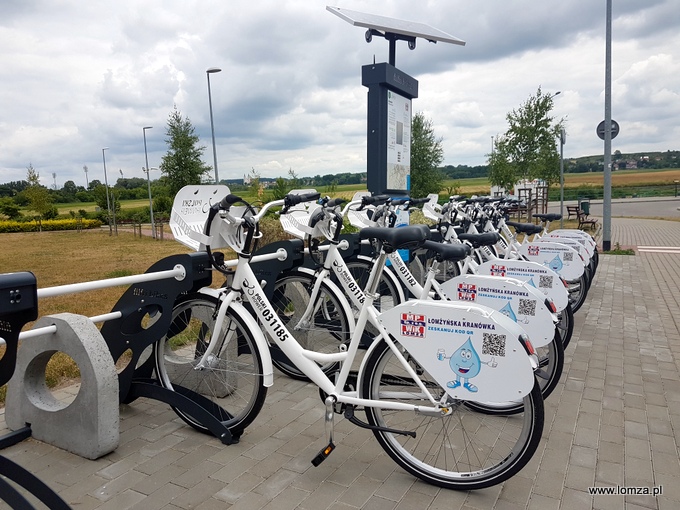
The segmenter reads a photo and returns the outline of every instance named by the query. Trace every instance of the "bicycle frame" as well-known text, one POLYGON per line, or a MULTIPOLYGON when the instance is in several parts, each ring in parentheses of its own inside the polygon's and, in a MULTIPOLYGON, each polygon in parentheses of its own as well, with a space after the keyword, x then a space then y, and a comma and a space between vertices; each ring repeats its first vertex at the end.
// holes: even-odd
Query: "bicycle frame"
MULTIPOLYGON (((440 404, 422 382, 391 339, 385 328, 378 319, 379 312, 374 308, 372 302, 356 284, 339 253, 337 245, 331 245, 327 259, 342 283, 361 310, 347 351, 330 354, 316 352, 305 349, 297 342, 292 334, 278 317, 249 265, 249 255, 239 253, 231 289, 219 290, 222 299, 216 319, 216 323, 209 343, 196 367, 199 370, 208 366, 213 351, 218 344, 227 310, 230 306, 237 306, 243 297, 251 304, 255 315, 271 338, 294 364, 311 380, 325 392, 336 397, 338 402, 347 404, 415 411, 423 407, 394 402, 379 401, 357 398, 357 391, 345 392, 344 388, 348 379, 351 363, 357 352, 363 329, 368 321, 380 332, 378 336, 386 341, 420 390, 433 405, 429 412, 438 411, 440 404), (316 363, 344 362, 335 382, 330 381, 316 363)), ((264 335, 258 332, 260 328, 253 328, 252 332, 256 337, 265 368, 265 380, 269 379, 266 367, 272 366, 264 335)), ((267 204, 253 219, 259 220, 269 208, 283 204, 283 200, 267 204)), ((232 223, 241 223, 238 219, 226 215, 225 220, 232 223)), ((216 239, 223 234, 219 232, 212 235, 216 239)))
MULTIPOLYGON (((527 395, 534 386, 533 370, 537 365, 537 359, 521 327, 502 314, 484 306, 472 304, 459 305, 452 302, 410 301, 383 313, 401 314, 401 323, 409 323, 411 317, 432 316, 437 324, 459 323, 459 329, 431 326, 428 338, 438 343, 423 347, 409 335, 411 325, 398 330, 393 328, 400 320, 386 319, 375 307, 376 291, 387 255, 382 252, 373 268, 365 292, 358 287, 340 254, 337 242, 331 242, 325 260, 325 271, 333 271, 347 293, 360 310, 349 345, 338 353, 321 353, 303 348, 274 310, 249 263, 252 255, 248 252, 257 232, 256 225, 270 208, 285 205, 284 199, 264 204, 259 213, 234 217, 230 211, 235 198, 230 194, 217 205, 211 205, 208 226, 202 234, 193 225, 179 226, 191 241, 207 249, 228 246, 237 252, 237 260, 230 289, 206 289, 207 293, 219 295, 220 301, 211 338, 194 370, 209 369, 215 348, 235 339, 229 332, 221 339, 227 310, 232 309, 234 314, 243 318, 251 331, 262 360, 265 386, 273 384, 273 371, 266 333, 296 367, 335 402, 348 405, 418 412, 433 416, 442 416, 451 412, 450 399, 472 400, 483 395, 485 401, 505 401, 527 395), (368 322, 377 330, 377 338, 385 342, 416 388, 399 395, 402 401, 366 399, 356 390, 345 390, 362 339, 363 331, 368 322), (452 376, 448 363, 443 363, 436 347, 452 346, 451 341, 456 340, 460 352, 467 336, 467 343, 473 340, 481 353, 491 344, 498 350, 498 361, 477 380, 484 386, 478 395, 446 384, 452 376), (434 390, 442 397, 435 397, 406 357, 414 360, 428 371, 437 382, 434 390), (341 362, 342 366, 331 381, 318 364, 341 362), (410 399, 429 401, 430 405, 416 405, 403 402, 410 399), (243 305, 244 299, 252 306, 252 314, 243 305)), ((357 380, 363 381, 367 356, 363 357, 357 380)), ((186 202, 194 210, 198 200, 193 194, 186 202)), ((373 342, 369 350, 376 347, 381 342, 373 342)))
MULTIPOLYGON (((336 397, 338 402, 355 405, 417 411, 423 407, 393 402, 379 401, 359 398, 356 391, 345 392, 344 388, 348 379, 351 363, 357 352, 363 329, 368 321, 378 330, 380 337, 386 341, 421 391, 433 405, 432 411, 438 410, 438 406, 443 404, 433 397, 391 339, 385 328, 378 319, 379 313, 360 290, 362 302, 356 328, 347 351, 329 354, 303 349, 277 315, 249 265, 246 257, 241 257, 236 267, 232 289, 228 291, 221 305, 211 340, 196 369, 206 366, 214 347, 219 342, 216 336, 221 329, 226 310, 236 300, 242 295, 252 306, 254 313, 269 335, 293 363, 323 391, 336 397), (335 382, 331 381, 316 363, 344 362, 335 382)), ((341 257, 331 249, 328 257, 342 262, 341 257)))

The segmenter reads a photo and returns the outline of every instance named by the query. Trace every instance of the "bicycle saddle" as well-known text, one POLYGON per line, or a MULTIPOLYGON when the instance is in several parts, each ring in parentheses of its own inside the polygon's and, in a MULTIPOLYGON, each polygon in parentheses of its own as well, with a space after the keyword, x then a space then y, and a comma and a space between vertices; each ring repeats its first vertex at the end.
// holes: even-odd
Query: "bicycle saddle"
POLYGON ((360 230, 359 235, 361 239, 378 239, 384 243, 383 247, 388 254, 399 249, 413 249, 422 245, 422 243, 430 237, 430 233, 429 228, 422 225, 412 225, 397 228, 383 227, 369 227, 360 230))
POLYGON ((487 246, 494 245, 500 240, 500 235, 496 232, 488 232, 486 233, 467 233, 459 234, 458 237, 459 240, 468 242, 476 249, 482 246, 487 246))
POLYGON ((469 255, 471 250, 469 246, 464 244, 444 244, 429 240, 427 240, 423 243, 422 247, 434 253, 438 262, 446 261, 457 261, 465 259, 469 255))
POLYGON ((539 233, 543 231, 543 227, 539 225, 535 225, 530 223, 521 223, 509 221, 506 221, 506 225, 511 226, 515 229, 517 233, 521 233, 529 235, 535 234, 539 233))

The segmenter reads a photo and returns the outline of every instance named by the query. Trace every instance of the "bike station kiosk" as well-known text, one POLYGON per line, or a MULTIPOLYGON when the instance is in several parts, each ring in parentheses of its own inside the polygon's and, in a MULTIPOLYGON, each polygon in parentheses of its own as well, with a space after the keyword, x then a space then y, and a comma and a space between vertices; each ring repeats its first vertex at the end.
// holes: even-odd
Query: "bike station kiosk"
POLYGON ((396 196, 410 195, 410 174, 412 99, 418 98, 418 81, 396 67, 396 41, 406 41, 410 50, 415 50, 417 37, 433 43, 442 42, 465 46, 465 42, 426 24, 407 21, 328 6, 327 10, 355 26, 366 28, 365 39, 370 43, 374 36, 383 37, 389 42, 389 62, 362 66, 362 84, 368 88, 367 162, 367 187, 372 194, 388 194, 396 196))

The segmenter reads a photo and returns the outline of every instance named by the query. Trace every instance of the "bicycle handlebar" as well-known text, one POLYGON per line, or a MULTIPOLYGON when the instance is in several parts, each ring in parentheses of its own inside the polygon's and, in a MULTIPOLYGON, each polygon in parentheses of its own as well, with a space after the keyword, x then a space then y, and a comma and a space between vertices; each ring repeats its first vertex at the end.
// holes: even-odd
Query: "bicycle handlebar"
POLYGON ((391 196, 382 194, 384 195, 367 196, 361 197, 362 206, 365 205, 377 204, 378 205, 382 204, 389 200, 390 200, 391 196))
POLYGON ((409 201, 409 205, 411 206, 424 204, 428 202, 429 202, 430 199, 427 197, 423 198, 419 198, 411 199, 409 201))
POLYGON ((216 206, 217 208, 222 209, 227 209, 227 208, 235 203, 242 201, 242 198, 238 196, 231 194, 229 194, 223 198, 216 206))
POLYGON ((333 208, 341 205, 346 202, 347 202, 347 200, 343 198, 337 198, 330 200, 324 205, 329 208, 333 208))
POLYGON ((319 199, 321 195, 319 192, 311 192, 313 193, 299 194, 287 194, 284 198, 284 206, 289 207, 300 204, 300 203, 314 201, 319 199))

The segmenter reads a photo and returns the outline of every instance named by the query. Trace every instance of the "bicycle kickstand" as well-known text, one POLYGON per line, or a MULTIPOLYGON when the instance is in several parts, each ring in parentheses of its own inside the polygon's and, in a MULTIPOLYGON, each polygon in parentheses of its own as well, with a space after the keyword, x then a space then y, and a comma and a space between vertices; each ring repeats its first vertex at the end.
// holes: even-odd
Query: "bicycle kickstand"
POLYGON ((336 448, 333 439, 334 429, 335 399, 328 395, 325 400, 325 404, 326 408, 324 417, 326 437, 328 441, 328 443, 311 461, 314 467, 318 467, 332 452, 336 448))

